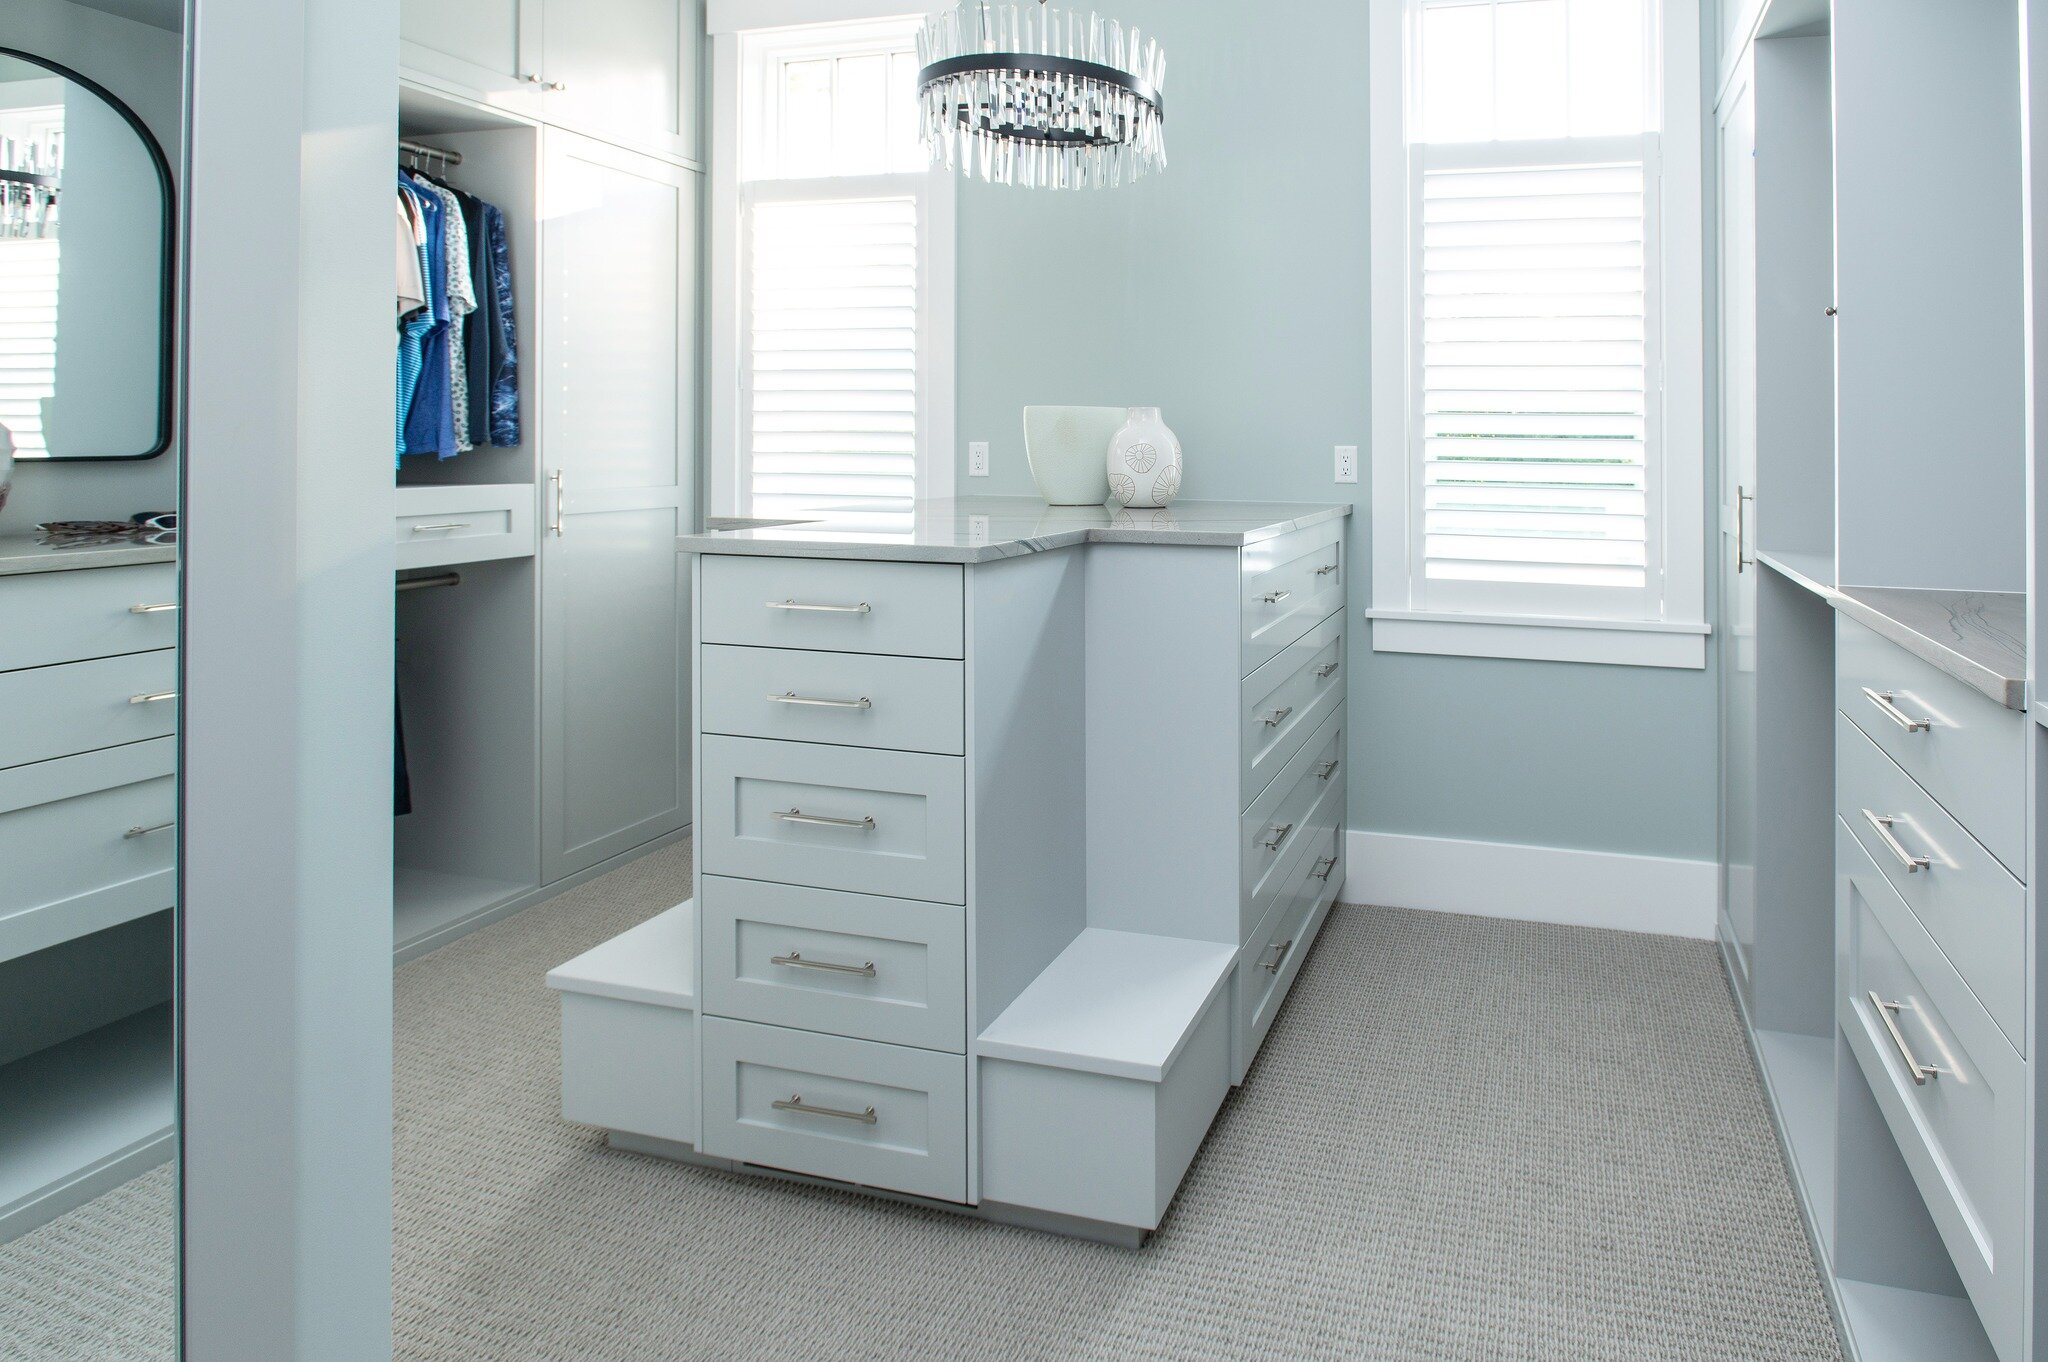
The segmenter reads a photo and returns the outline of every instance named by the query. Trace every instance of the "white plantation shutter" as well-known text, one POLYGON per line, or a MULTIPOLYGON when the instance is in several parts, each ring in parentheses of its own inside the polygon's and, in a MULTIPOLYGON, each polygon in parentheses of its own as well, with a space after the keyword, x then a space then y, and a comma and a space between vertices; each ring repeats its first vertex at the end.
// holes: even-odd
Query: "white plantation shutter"
POLYGON ((1655 377, 1651 289, 1653 138, 1641 136, 1417 148, 1414 420, 1417 604, 1422 608, 1645 618, 1656 614, 1658 578, 1655 377))
POLYGON ((911 177, 766 183, 744 189, 742 299, 742 424, 752 516, 796 519, 829 507, 837 521, 881 535, 909 530, 916 496, 920 402, 921 197, 911 177))
POLYGON ((58 299, 59 239, 0 239, 0 425, 10 430, 17 452, 40 453, 46 448, 42 426, 42 402, 54 393, 58 299))

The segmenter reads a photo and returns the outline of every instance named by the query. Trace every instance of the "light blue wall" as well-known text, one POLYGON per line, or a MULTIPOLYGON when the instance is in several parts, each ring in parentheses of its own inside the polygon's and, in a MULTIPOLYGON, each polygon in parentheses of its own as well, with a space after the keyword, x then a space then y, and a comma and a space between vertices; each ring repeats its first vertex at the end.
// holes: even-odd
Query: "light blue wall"
POLYGON ((1070 194, 966 184, 959 210, 958 439, 992 442, 993 475, 958 479, 962 494, 1034 494, 1022 446, 1021 408, 1028 403, 1159 404, 1187 451, 1186 497, 1352 501, 1352 823, 1354 828, 1705 859, 1715 855, 1715 694, 1711 673, 1371 653, 1363 619, 1370 559, 1367 488, 1332 484, 1332 445, 1368 443, 1370 347, 1365 0, 1297 0, 1274 14, 1226 0, 1115 0, 1115 16, 1159 36, 1168 49, 1166 174, 1117 191, 1070 194))

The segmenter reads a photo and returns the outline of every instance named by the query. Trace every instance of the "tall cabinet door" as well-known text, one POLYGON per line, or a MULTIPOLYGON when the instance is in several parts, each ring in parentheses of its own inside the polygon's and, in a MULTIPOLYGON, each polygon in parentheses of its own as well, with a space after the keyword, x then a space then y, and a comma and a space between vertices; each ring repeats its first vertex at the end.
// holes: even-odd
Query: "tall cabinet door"
POLYGON ((404 71, 464 90, 473 98, 535 114, 540 113, 538 76, 543 35, 542 0, 403 0, 400 17, 400 65, 404 71))
POLYGON ((674 165, 549 128, 544 141, 540 378, 545 520, 542 553, 542 842, 544 879, 551 883, 689 823, 686 574, 675 542, 691 521, 697 425, 695 271, 700 194, 697 175, 674 165))
POLYGON ((1720 849, 1723 884, 1723 930, 1736 949, 1735 983, 1746 992, 1757 929, 1758 751, 1756 524, 1757 461, 1756 150, 1754 86, 1749 71, 1739 72, 1720 108, 1719 158, 1721 333, 1722 530, 1719 560, 1721 618, 1720 671, 1720 849))
POLYGON ((697 158, 697 76, 705 24, 701 0, 549 0, 543 17, 546 121, 674 155, 697 158))

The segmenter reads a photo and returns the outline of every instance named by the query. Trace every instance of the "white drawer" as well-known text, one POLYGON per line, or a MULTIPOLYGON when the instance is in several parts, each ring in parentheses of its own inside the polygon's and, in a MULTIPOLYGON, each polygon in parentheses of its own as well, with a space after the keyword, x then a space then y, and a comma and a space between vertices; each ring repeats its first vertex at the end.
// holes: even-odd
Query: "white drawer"
POLYGON ((1341 707, 1300 750, 1241 819, 1240 857, 1242 877, 1241 927, 1247 934, 1266 919, 1290 870, 1319 834, 1342 823, 1344 796, 1344 712, 1341 707))
POLYGON ((1242 644, 1241 675, 1248 676, 1321 621, 1342 608, 1345 601, 1344 520, 1340 519, 1291 532, 1242 549, 1240 557, 1242 644))
POLYGON ((2025 1053, 2026 939, 2025 887, 1852 723, 1837 716, 1838 812, 2008 1039, 2025 1053))
POLYGON ((966 1197, 966 1059, 962 1056, 706 1016, 703 1020, 703 1153, 761 1165, 954 1202, 966 1197))
POLYGON ((964 754, 964 662, 943 659, 706 644, 701 650, 701 721, 704 732, 957 755, 964 754))
POLYGON ((528 484, 461 485, 397 488, 396 568, 402 570, 533 556, 536 549, 535 487, 528 484))
POLYGON ((964 598, 962 568, 943 564, 706 555, 702 557, 701 636, 704 642, 958 659, 964 656, 964 598))
POLYGON ((708 735, 702 742, 701 856, 707 873, 957 904, 965 904, 964 766, 956 757, 708 735))
POLYGON ((1837 616, 1837 706, 2013 873, 2025 880, 2025 719, 1854 621, 1837 616))
POLYGON ((1345 698, 1343 617, 1340 612, 1315 627, 1242 682, 1244 709, 1241 719, 1242 780, 1240 808, 1247 807, 1345 698))
POLYGON ((2024 1063, 1947 964, 1860 843, 1838 823, 1839 931, 1843 935, 1838 1018, 1998 1356, 2019 1362, 2027 1262, 2025 1149, 2027 1124, 2024 1063))
POLYGON ((1239 957, 1236 977, 1235 1078, 1241 1082, 1292 986, 1311 943, 1310 930, 1317 913, 1332 901, 1342 880, 1341 829, 1331 828, 1319 832, 1288 874, 1260 930, 1256 932, 1239 957))
POLYGON ((176 729, 177 650, 167 649, 0 674, 0 714, 13 721, 0 723, 0 769, 168 735, 176 729))
POLYGON ((174 562, 0 577, 0 672, 121 654, 174 648, 178 641, 179 570, 174 562))
POLYGON ((175 898, 173 871, 176 838, 175 741, 161 739, 0 771, 0 939, 0 962, 171 907, 175 898))
POLYGON ((703 984, 706 1012, 746 1020, 960 1053, 965 1047, 965 916, 959 907, 706 875, 699 906, 703 928, 703 984))

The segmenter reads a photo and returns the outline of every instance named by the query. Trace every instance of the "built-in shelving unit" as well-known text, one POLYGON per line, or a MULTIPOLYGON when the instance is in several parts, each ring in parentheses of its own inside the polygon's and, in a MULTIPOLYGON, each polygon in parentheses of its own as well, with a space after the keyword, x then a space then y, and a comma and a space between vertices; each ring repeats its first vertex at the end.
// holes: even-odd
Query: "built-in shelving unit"
MULTIPOLYGON (((2000 0, 1927 5, 1914 0, 1750 0, 1724 5, 1720 137, 1723 531, 1721 590, 1723 953, 1823 1281, 1850 1359, 1873 1362, 2040 1362, 2039 1344, 2001 1353, 1961 1278, 1840 1021, 1843 978, 1855 962, 1837 871, 1838 618, 1855 619, 2005 705, 2013 658, 1985 667, 1935 656, 1898 616, 1931 603, 1931 592, 2023 593, 2026 552, 2019 65, 2015 10, 2000 0)), ((2019 618, 2018 598, 1992 595, 1990 615, 2019 618)))

